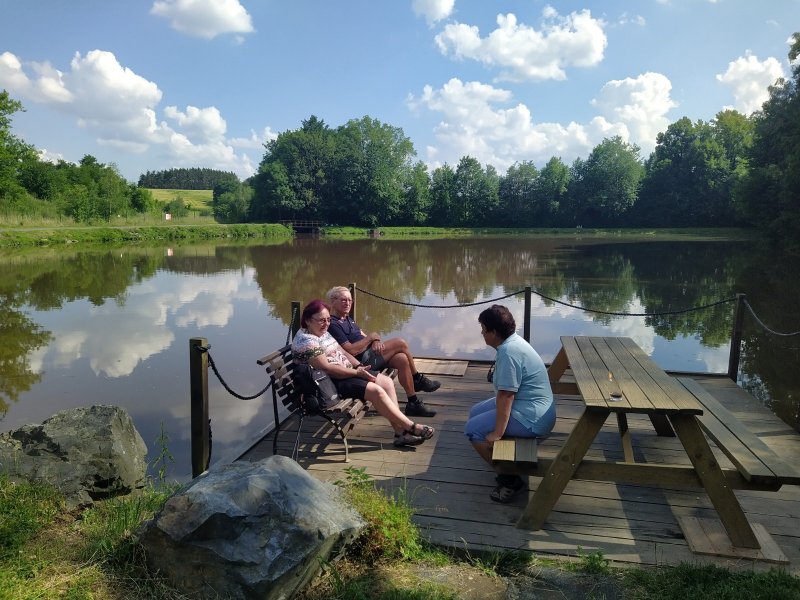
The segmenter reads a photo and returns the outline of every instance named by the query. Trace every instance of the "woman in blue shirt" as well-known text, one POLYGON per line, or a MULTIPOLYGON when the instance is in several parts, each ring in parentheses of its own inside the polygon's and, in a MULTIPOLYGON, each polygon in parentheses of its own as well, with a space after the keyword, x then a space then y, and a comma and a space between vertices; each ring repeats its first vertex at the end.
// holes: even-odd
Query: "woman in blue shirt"
MULTIPOLYGON (((543 361, 530 344, 517 334, 515 321, 509 310, 504 306, 496 304, 480 313, 478 318, 485 343, 497 350, 493 379, 496 396, 478 403, 471 410, 465 429, 465 434, 481 457, 491 465, 493 443, 503 437, 545 437, 552 431, 556 418, 555 405, 547 371, 543 361)), ((498 484, 490 496, 493 501, 508 503, 525 488, 525 482, 520 476, 499 474, 496 479, 498 484)))

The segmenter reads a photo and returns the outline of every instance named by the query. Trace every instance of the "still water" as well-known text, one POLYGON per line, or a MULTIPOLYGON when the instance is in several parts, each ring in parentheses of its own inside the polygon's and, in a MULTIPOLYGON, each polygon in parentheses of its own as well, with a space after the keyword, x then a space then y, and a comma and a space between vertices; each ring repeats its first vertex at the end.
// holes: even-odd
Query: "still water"
MULTIPOLYGON (((221 375, 235 392, 246 397, 263 389, 268 379, 255 360, 286 343, 292 301, 321 297, 330 286, 355 282, 359 288, 395 302, 357 293, 358 320, 365 330, 406 337, 416 355, 492 359, 494 351, 483 344, 476 317, 488 301, 532 287, 533 344, 547 362, 555 356, 561 335, 629 335, 664 369, 726 373, 734 304, 728 301, 700 311, 676 312, 723 301, 743 292, 763 323, 779 333, 799 330, 798 284, 789 260, 762 252, 753 243, 740 241, 593 239, 563 237, 480 237, 444 240, 354 240, 299 239, 268 245, 201 245, 8 252, 0 253, 0 432, 44 420, 63 408, 95 404, 122 405, 131 415, 154 458, 162 425, 175 460, 167 477, 183 481, 190 473, 189 339, 205 336, 221 375), (646 313, 652 316, 619 316, 607 313, 646 313)), ((745 318, 739 382, 792 427, 799 428, 797 393, 800 389, 798 337, 769 335, 749 313, 745 318)), ((245 402, 230 395, 211 372, 209 378, 214 462, 273 421, 270 393, 245 402)), ((523 294, 501 300, 511 308, 522 331, 523 294)))

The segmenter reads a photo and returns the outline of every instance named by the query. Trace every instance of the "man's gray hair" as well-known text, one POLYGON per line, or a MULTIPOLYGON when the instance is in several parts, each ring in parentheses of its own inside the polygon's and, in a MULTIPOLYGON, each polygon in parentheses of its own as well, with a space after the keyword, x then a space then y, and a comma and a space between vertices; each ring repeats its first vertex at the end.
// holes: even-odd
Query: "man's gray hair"
POLYGON ((350 293, 349 287, 344 286, 333 286, 327 293, 327 297, 330 302, 336 299, 344 292, 350 293))

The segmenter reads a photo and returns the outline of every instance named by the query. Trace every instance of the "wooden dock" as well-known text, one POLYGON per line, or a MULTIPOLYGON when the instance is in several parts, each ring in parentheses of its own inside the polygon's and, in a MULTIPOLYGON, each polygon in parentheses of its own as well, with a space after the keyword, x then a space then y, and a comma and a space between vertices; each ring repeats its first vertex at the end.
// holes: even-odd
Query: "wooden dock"
MULTIPOLYGON (((312 439, 302 435, 298 462, 318 479, 330 481, 345 479, 347 467, 363 468, 385 490, 404 490, 416 510, 414 519, 431 543, 459 551, 478 552, 529 551, 545 557, 574 559, 581 553, 599 552, 616 563, 659 565, 686 562, 696 564, 712 563, 731 568, 762 569, 778 566, 767 561, 693 554, 678 525, 677 517, 717 518, 703 489, 664 489, 586 481, 570 481, 541 531, 527 531, 514 527, 527 500, 527 496, 505 506, 490 501, 489 494, 494 485, 494 473, 476 454, 462 433, 469 407, 494 393, 486 378, 489 364, 470 361, 463 375, 435 375, 443 384, 437 392, 425 395, 425 401, 439 413, 424 422, 438 428, 434 439, 417 448, 394 449, 390 425, 378 415, 364 418, 350 435, 350 463, 343 463, 343 446, 333 430, 312 439)), ((788 560, 785 570, 800 576, 800 487, 788 485, 775 492, 735 491, 750 522, 762 524, 788 560)), ((726 377, 694 376, 698 381, 780 456, 792 462, 800 456, 800 436, 726 377)), ((688 460, 677 438, 657 437, 648 419, 634 416, 629 420, 636 460, 654 463, 688 460)), ((540 456, 554 456, 584 408, 578 396, 556 395, 558 416, 555 432, 539 445, 540 456)), ((624 459, 616 426, 611 421, 605 425, 587 454, 612 460, 624 459)), ((240 460, 256 460, 272 454, 271 434, 245 453, 240 460)), ((296 433, 296 420, 292 419, 280 436, 279 452, 287 455, 296 433)), ((429 369, 441 373, 461 371, 444 361, 428 361, 429 369)), ((304 422, 304 434, 318 428, 330 429, 321 418, 304 422)), ((714 449, 722 466, 730 465, 726 457, 714 449)), ((531 494, 541 479, 530 477, 531 494)))

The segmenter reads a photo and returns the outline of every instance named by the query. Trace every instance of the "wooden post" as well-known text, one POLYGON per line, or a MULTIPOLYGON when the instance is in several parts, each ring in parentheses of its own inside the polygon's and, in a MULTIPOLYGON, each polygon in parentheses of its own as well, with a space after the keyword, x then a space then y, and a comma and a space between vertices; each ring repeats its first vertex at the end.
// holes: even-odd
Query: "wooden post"
POLYGON ((208 356, 205 350, 201 350, 198 348, 207 348, 207 338, 190 338, 190 390, 191 412, 191 450, 192 478, 196 477, 207 470, 210 460, 210 448, 208 394, 208 356))
POLYGON ((746 294, 737 293, 736 296, 736 305, 735 305, 729 358, 728 375, 735 383, 738 379, 738 374, 741 349, 742 331, 746 294))
POLYGON ((525 286, 524 307, 524 324, 523 337, 529 344, 531 341, 531 296, 532 290, 531 286, 525 286))
POLYGON ((293 338, 296 335, 300 328, 301 312, 301 301, 291 301, 291 320, 290 326, 293 338))
POLYGON ((352 298, 352 302, 349 315, 355 322, 356 319, 356 311, 355 313, 356 305, 356 284, 353 282, 348 285, 352 298))

